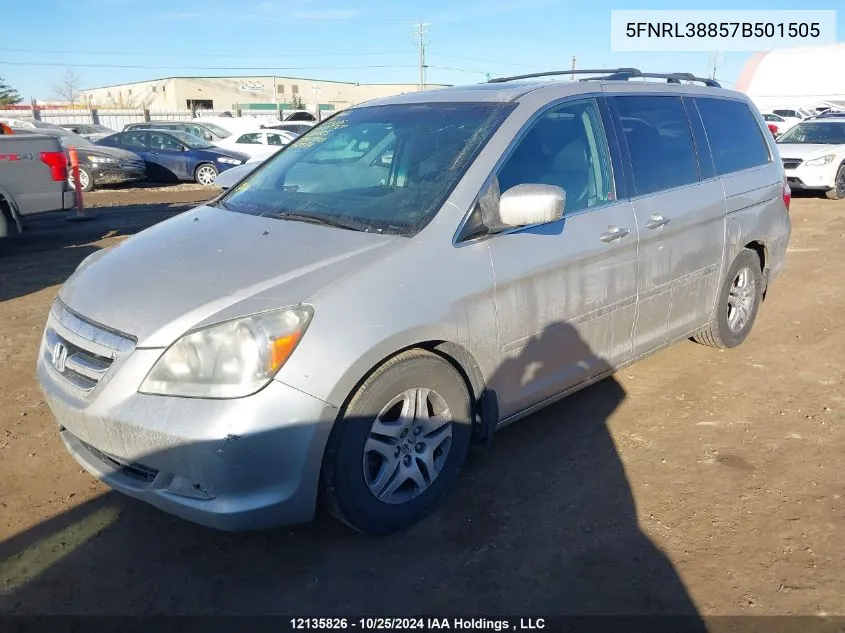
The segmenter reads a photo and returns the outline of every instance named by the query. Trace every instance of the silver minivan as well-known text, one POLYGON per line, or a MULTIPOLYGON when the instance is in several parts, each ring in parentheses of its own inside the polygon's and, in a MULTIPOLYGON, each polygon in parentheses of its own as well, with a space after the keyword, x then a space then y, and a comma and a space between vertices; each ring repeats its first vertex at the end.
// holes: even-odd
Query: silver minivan
POLYGON ((485 84, 405 94, 352 107, 317 125, 212 202, 169 219, 84 260, 61 289, 50 313, 38 358, 38 378, 70 452, 87 470, 115 489, 189 520, 224 530, 250 529, 310 521, 319 499, 335 516, 361 531, 382 534, 404 529, 434 510, 453 487, 472 443, 490 443, 494 431, 674 342, 689 338, 714 347, 733 348, 748 336, 770 283, 782 270, 791 229, 788 211, 790 194, 777 148, 760 114, 745 96, 687 74, 658 75, 629 69, 592 71, 582 81, 556 81, 553 75, 495 79, 485 84))

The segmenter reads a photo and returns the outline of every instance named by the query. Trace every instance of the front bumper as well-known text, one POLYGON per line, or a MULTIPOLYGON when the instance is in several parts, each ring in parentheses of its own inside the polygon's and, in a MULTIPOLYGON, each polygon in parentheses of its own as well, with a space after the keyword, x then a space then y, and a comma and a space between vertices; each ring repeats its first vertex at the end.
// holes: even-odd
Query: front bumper
POLYGON ((826 191, 834 187, 836 172, 838 168, 839 164, 835 161, 829 165, 814 167, 809 167, 802 164, 796 168, 790 169, 785 169, 784 173, 787 177, 787 181, 791 189, 799 190, 818 191, 826 191))
MULTIPOLYGON (((228 401, 144 395, 137 393, 137 387, 163 350, 134 349, 115 361, 102 380, 88 393, 80 393, 53 367, 51 344, 45 335, 37 363, 37 375, 46 400, 58 422, 62 438, 70 453, 86 470, 116 490, 149 503, 169 513, 206 526, 226 530, 258 529, 310 521, 314 516, 323 452, 338 409, 276 380, 255 395, 228 401)), ((52 313, 46 328, 73 339, 52 313)))

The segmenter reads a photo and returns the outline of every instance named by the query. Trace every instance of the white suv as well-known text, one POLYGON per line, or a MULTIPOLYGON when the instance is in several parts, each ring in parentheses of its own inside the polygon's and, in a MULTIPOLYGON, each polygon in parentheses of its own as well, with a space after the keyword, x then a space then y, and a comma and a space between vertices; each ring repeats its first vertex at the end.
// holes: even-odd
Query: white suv
POLYGON ((810 120, 799 123, 778 138, 777 142, 783 162, 788 182, 792 189, 813 190, 823 191, 829 199, 837 200, 845 198, 845 119, 832 118, 810 120))

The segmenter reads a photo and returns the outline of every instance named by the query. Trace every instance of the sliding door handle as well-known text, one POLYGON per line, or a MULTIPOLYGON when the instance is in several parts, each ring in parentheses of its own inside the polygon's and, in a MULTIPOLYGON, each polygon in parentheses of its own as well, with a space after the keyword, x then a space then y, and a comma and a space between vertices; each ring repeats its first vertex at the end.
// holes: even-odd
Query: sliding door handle
POLYGON ((670 222, 670 219, 658 214, 652 214, 649 220, 646 224, 646 227, 650 229, 655 229, 660 228, 664 226, 670 222))
POLYGON ((607 231, 601 234, 600 239, 603 242, 608 243, 625 237, 630 234, 630 230, 626 228, 615 226, 608 226, 607 231))

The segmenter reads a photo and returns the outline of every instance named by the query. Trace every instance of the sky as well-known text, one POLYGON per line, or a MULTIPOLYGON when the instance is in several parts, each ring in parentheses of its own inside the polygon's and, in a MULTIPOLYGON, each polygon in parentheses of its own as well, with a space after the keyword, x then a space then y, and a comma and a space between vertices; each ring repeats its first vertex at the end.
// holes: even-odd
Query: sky
MULTIPOLYGON (((0 47, 0 75, 26 98, 54 98, 53 87, 69 68, 78 76, 81 89, 171 76, 268 75, 379 83, 416 83, 418 79, 418 49, 411 34, 420 19, 425 23, 427 83, 463 84, 484 82, 487 77, 569 68, 572 55, 578 68, 634 67, 654 72, 689 72, 709 77, 712 53, 614 53, 610 51, 610 13, 612 9, 760 9, 760 20, 768 20, 775 9, 836 9, 842 0, 819 0, 797 8, 793 0, 750 0, 738 5, 736 1, 712 0, 689 5, 665 0, 568 1, 554 0, 429 0, 413 3, 400 0, 205 0, 201 2, 181 0, 41 0, 37 8, 22 2, 3 3, 0 12, 4 26, 0 47)), ((731 88, 752 52, 721 53, 717 77, 731 88)), ((837 41, 845 41, 845 16, 837 21, 837 41)))

